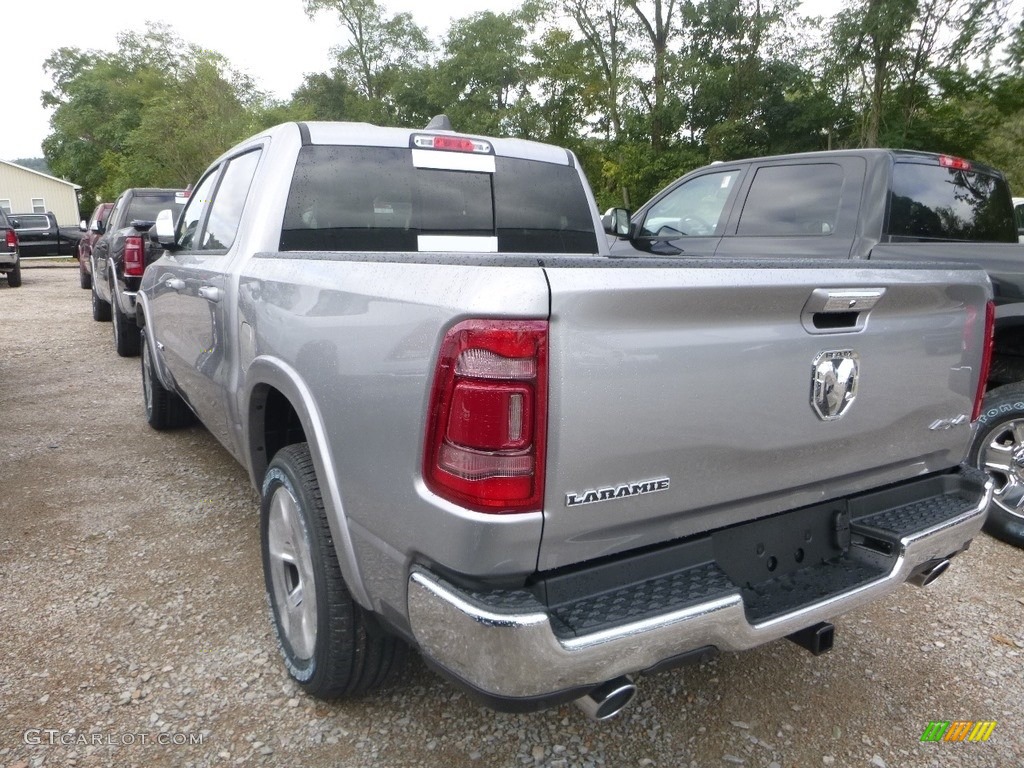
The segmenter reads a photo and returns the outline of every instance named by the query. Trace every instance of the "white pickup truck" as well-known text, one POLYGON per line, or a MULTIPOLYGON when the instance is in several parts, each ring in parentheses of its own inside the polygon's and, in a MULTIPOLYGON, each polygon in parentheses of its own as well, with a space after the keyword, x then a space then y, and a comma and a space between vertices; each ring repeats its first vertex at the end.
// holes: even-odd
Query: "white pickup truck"
POLYGON ((410 646, 435 668, 497 709, 528 710, 574 700, 593 718, 611 717, 634 696, 632 676, 787 637, 819 654, 832 646, 833 618, 910 582, 923 586, 942 573, 981 528, 992 488, 987 476, 962 465, 981 401, 992 318, 989 281, 981 269, 953 264, 845 263, 812 257, 750 259, 612 256, 589 186, 570 151, 533 142, 460 135, 440 120, 422 131, 340 123, 288 123, 260 133, 219 157, 199 181, 175 225, 164 215, 151 234, 166 251, 146 269, 137 303, 147 418, 156 429, 184 424, 194 413, 246 468, 260 493, 264 576, 284 659, 294 679, 316 697, 361 695, 390 679, 410 646))

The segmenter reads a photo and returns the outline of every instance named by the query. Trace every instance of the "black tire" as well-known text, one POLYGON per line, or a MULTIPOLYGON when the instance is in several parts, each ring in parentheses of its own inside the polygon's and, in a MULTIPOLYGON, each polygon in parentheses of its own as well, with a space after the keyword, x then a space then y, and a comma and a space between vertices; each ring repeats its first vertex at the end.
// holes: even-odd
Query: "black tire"
POLYGON ((402 668, 409 648, 404 641, 383 631, 352 598, 344 583, 307 443, 299 443, 282 448, 270 463, 262 487, 261 522, 261 545, 266 588, 278 644, 291 677, 309 694, 324 699, 356 697, 378 689, 394 678, 402 668))
POLYGON ((195 416, 179 395, 165 388, 160 381, 154 369, 154 361, 144 332, 140 332, 140 347, 144 405, 147 422, 155 429, 160 430, 179 428, 192 424, 195 416))
POLYGON ((985 531, 1003 541, 1024 548, 1024 383, 1015 383, 992 390, 985 398, 969 456, 971 464, 988 472, 995 479, 995 490, 985 525, 985 531))
POLYGON ((19 259, 12 270, 7 273, 7 278, 9 287, 19 287, 22 285, 22 281, 20 259, 19 259))
POLYGON ((92 303, 92 316, 95 321, 110 321, 112 316, 110 303, 100 299, 96 293, 96 286, 92 285, 91 295, 92 303))
POLYGON ((140 354, 140 332, 134 319, 122 313, 116 306, 112 306, 113 331, 115 347, 118 355, 122 357, 134 357, 140 354))
POLYGON ((92 276, 84 269, 84 264, 80 257, 79 261, 80 285, 81 289, 91 289, 92 285, 92 276))

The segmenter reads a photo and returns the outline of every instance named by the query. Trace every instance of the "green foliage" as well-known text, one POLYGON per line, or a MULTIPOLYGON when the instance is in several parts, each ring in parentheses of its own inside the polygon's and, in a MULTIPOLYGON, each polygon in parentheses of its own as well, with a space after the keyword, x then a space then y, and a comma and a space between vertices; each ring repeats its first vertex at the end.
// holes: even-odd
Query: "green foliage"
POLYGON ((435 114, 448 113, 457 131, 521 137, 559 144, 577 153, 602 207, 638 204, 680 174, 712 160, 877 144, 949 152, 1005 168, 1018 192, 1024 189, 1021 133, 1024 120, 1024 22, 1019 21, 1022 0, 850 0, 832 20, 803 18, 798 0, 529 0, 507 13, 479 12, 453 21, 437 42, 406 13, 390 14, 382 0, 300 0, 307 16, 337 21, 340 36, 329 71, 310 74, 286 103, 271 101, 218 54, 189 45, 165 28, 120 36, 115 53, 61 48, 45 63, 55 85, 42 99, 53 108, 52 131, 43 146, 53 172, 83 185, 86 202, 99 194, 109 198, 129 185, 189 183, 224 148, 258 129, 289 120, 344 120, 421 127, 435 114))
POLYGON ((235 72, 221 55, 181 41, 168 27, 153 26, 144 34, 126 32, 118 36, 118 49, 111 53, 64 48, 53 53, 44 65, 54 82, 53 90, 43 94, 43 103, 55 108, 51 121, 51 132, 43 142, 45 156, 54 172, 81 185, 84 209, 99 199, 112 200, 125 188, 137 186, 184 186, 196 180, 204 168, 220 153, 257 129, 267 102, 250 79, 235 72))

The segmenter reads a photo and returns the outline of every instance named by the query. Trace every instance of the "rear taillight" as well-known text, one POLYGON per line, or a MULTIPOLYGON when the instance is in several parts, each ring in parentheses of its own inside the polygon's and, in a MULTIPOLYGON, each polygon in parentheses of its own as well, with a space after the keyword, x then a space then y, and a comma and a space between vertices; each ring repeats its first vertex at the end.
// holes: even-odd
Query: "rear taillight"
POLYGON ((548 325, 547 321, 496 320, 468 320, 449 329, 441 345, 429 407, 424 457, 424 478, 431 491, 450 501, 477 511, 493 513, 514 513, 540 510, 542 506, 546 436, 548 357, 548 325))
POLYGON ((137 235, 126 236, 124 250, 124 272, 126 276, 133 276, 138 277, 143 275, 144 269, 144 249, 142 237, 137 235))
POLYGON ((14 249, 18 247, 18 243, 19 243, 16 232, 12 229, 6 229, 6 247, 10 249, 14 249))
POLYGON ((981 414, 993 350, 994 340, 995 302, 989 301, 986 306, 982 361, 980 368, 980 374, 975 396, 974 405, 971 418, 972 422, 978 419, 981 414))

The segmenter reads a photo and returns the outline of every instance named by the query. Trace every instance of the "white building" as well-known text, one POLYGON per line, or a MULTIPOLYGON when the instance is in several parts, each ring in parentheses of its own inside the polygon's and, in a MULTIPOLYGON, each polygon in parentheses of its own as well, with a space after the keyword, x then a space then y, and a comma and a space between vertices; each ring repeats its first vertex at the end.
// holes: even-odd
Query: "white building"
POLYGON ((63 180, 7 161, 0 160, 0 206, 6 213, 37 213, 52 212, 61 226, 75 226, 80 222, 78 199, 78 193, 82 187, 63 180))

